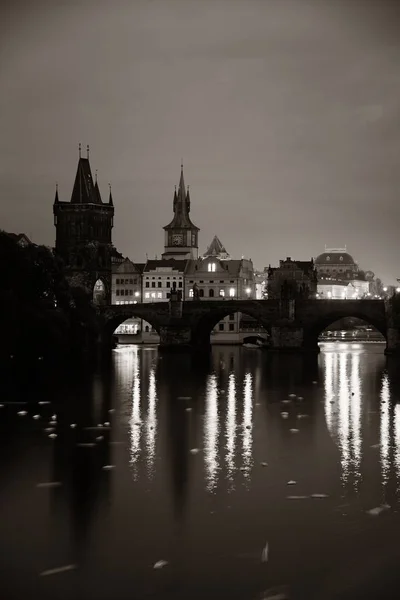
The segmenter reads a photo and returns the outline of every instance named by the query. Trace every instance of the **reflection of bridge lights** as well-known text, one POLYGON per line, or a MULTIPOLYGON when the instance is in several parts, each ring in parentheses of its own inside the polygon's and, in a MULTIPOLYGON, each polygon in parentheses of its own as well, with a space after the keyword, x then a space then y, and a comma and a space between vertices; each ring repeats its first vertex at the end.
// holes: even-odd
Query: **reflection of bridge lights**
POLYGON ((348 484, 350 475, 355 479, 351 482, 356 490, 361 479, 362 437, 362 399, 360 369, 360 353, 344 352, 333 352, 325 355, 325 415, 327 427, 333 438, 337 441, 340 453, 342 485, 348 484), (334 396, 338 390, 338 411, 333 402, 334 396), (351 369, 351 379, 350 381, 349 365, 351 369))
POLYGON ((349 474, 350 455, 349 440, 349 392, 347 374, 347 354, 341 354, 339 357, 339 407, 338 430, 339 443, 341 451, 341 467, 342 471, 341 476, 343 484, 347 482, 349 474))
MULTIPOLYGON (((132 408, 130 424, 131 432, 130 463, 135 464, 139 458, 140 452, 140 439, 141 435, 140 420, 140 372, 138 350, 137 346, 133 346, 133 378, 132 401, 132 408)), ((136 468, 133 475, 136 480, 136 468)))
POLYGON ((226 422, 226 455, 227 473, 228 479, 232 479, 235 470, 234 461, 236 434, 236 387, 235 376, 232 372, 229 376, 226 422))
POLYGON ((242 424, 243 424, 242 440, 243 458, 243 466, 246 477, 248 477, 250 473, 252 454, 252 413, 253 385, 251 373, 246 373, 244 381, 244 395, 243 418, 242 424))
POLYGON ((333 365, 337 358, 337 354, 329 352, 325 356, 325 417, 328 430, 332 436, 332 406, 331 402, 334 396, 333 389, 334 382, 333 377, 333 365))
POLYGON ((156 431, 157 427, 156 408, 157 397, 156 394, 156 382, 154 366, 150 371, 149 378, 148 403, 147 430, 146 429, 147 452, 147 458, 148 472, 149 476, 152 476, 154 467, 155 451, 156 431))
POLYGON ((388 377, 385 373, 382 379, 382 384, 380 396, 381 397, 380 414, 380 448, 381 468, 382 485, 385 490, 389 478, 390 460, 389 454, 390 450, 390 425, 389 408, 390 394, 388 377))
POLYGON ((206 410, 204 428, 204 458, 206 470, 207 487, 208 491, 213 491, 216 485, 217 480, 218 462, 218 437, 219 433, 218 412, 218 391, 216 374, 213 374, 208 377, 206 396, 206 410))
POLYGON ((394 432, 395 454, 395 463, 397 482, 397 491, 400 492, 400 404, 396 404, 394 412, 394 432))
POLYGON ((351 420, 352 448, 353 455, 352 462, 354 477, 354 483, 356 489, 361 479, 361 471, 360 471, 362 451, 362 440, 361 417, 361 392, 360 367, 360 354, 351 354, 351 388, 353 395, 350 402, 351 420))

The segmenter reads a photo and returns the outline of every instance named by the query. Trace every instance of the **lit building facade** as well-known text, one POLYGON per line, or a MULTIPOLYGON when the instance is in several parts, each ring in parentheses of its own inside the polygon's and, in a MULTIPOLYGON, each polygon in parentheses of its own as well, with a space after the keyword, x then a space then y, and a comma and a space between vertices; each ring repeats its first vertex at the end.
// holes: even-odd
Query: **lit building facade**
POLYGON ((316 257, 315 264, 318 276, 317 294, 320 299, 351 299, 362 298, 370 295, 371 279, 369 271, 368 276, 362 271, 360 271, 357 263, 347 251, 346 247, 342 248, 329 248, 325 247, 325 252, 316 257))
MULTIPOLYGON (((174 287, 182 292, 182 300, 184 296, 185 273, 189 260, 162 259, 158 260, 148 260, 144 267, 142 281, 142 303, 168 302, 170 293, 174 287)), ((143 321, 142 328, 142 341, 145 343, 159 343, 159 336, 149 323, 143 321)))
POLYGON ((263 271, 254 271, 255 287, 255 295, 256 299, 260 299, 260 300, 268 298, 268 269, 266 266, 263 271))
MULTIPOLYGON (((133 304, 142 302, 142 275, 144 264, 140 263, 135 264, 127 258, 124 258, 120 253, 115 250, 112 259, 112 304, 120 305, 123 304, 133 304)), ((116 335, 139 335, 143 326, 142 320, 136 317, 127 320, 118 327, 115 332, 116 335)))
MULTIPOLYGON (((254 271, 252 261, 244 258, 239 260, 232 259, 216 235, 202 257, 197 260, 188 261, 185 276, 185 300, 189 301, 193 299, 196 293, 201 301, 230 300, 248 299, 255 298, 255 286, 254 271)), ((238 312, 227 316, 216 325, 211 336, 211 343, 240 343, 242 339, 242 331, 244 322, 251 321, 251 330, 259 328, 258 323, 238 312)))

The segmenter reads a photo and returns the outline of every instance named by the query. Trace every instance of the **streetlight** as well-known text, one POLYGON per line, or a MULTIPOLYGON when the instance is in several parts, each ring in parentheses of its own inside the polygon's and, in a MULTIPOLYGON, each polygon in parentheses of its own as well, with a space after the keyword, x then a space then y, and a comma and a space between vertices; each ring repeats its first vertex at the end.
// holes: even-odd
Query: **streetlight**
POLYGON ((251 288, 247 287, 249 288, 246 288, 246 292, 249 296, 251 293, 251 288))

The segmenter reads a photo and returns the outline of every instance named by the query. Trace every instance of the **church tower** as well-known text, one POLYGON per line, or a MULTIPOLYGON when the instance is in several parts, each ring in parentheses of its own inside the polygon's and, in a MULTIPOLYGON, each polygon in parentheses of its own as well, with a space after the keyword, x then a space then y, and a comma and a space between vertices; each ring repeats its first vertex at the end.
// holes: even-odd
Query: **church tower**
POLYGON ((70 202, 66 201, 60 201, 57 188, 53 207, 54 223, 56 230, 56 238, 55 253, 63 259, 70 285, 84 288, 92 298, 95 304, 111 304, 111 267, 112 233, 114 209, 110 185, 109 199, 107 203, 103 203, 98 185, 97 178, 93 181, 89 160, 89 147, 87 147, 87 157, 83 159, 79 145, 79 158, 77 172, 70 202))
POLYGON ((173 201, 173 207, 174 215, 172 220, 168 225, 164 227, 165 235, 164 252, 161 259, 198 259, 198 236, 199 228, 194 225, 191 220, 189 215, 190 211, 190 201, 189 188, 186 193, 183 172, 183 165, 181 165, 181 171, 178 192, 175 190, 173 201))

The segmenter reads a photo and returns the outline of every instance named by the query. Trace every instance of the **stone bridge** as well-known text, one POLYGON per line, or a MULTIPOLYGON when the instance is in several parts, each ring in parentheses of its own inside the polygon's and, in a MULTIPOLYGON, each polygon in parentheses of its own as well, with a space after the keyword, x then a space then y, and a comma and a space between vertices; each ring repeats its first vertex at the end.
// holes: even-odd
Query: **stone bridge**
POLYGON ((130 317, 144 318, 160 335, 160 347, 174 349, 204 349, 210 346, 210 333, 217 323, 224 317, 237 311, 256 319, 270 334, 271 350, 280 351, 313 352, 318 351, 318 336, 329 325, 344 317, 358 317, 373 326, 384 335, 387 341, 386 353, 394 353, 400 350, 400 320, 394 317, 390 303, 383 300, 311 300, 282 302, 278 300, 253 300, 175 301, 155 303, 104 306, 98 309, 102 344, 109 345, 116 327, 130 317))

